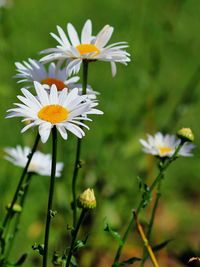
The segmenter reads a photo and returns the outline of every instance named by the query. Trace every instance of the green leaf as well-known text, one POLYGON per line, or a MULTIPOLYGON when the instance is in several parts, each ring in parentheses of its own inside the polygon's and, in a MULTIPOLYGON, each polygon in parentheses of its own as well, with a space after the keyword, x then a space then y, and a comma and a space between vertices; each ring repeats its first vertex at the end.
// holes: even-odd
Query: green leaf
POLYGON ((24 263, 26 259, 28 254, 26 253, 24 254, 20 257, 16 263, 12 263, 8 261, 4 262, 4 265, 2 266, 20 266, 24 263))
POLYGON ((24 263, 26 259, 28 254, 26 253, 22 255, 19 259, 14 265, 15 266, 20 266, 24 263))
POLYGON ((122 262, 118 262, 113 265, 113 267, 116 267, 125 266, 129 264, 132 264, 138 261, 141 261, 141 258, 133 257, 129 259, 122 262))
MULTIPOLYGON (((78 265, 75 257, 73 256, 72 255, 71 262, 71 263, 73 267, 77 267, 78 265)), ((63 266, 65 267, 65 265, 63 266)))
POLYGON ((110 233, 113 238, 118 241, 119 245, 123 246, 124 243, 120 235, 117 231, 115 231, 110 227, 108 223, 106 223, 104 230, 106 232, 110 233))
POLYGON ((85 242, 82 240, 77 240, 75 243, 73 250, 74 254, 76 252, 85 246, 85 242))
POLYGON ((152 246, 153 251, 158 251, 166 247, 167 246, 169 242, 173 241, 173 239, 169 239, 165 241, 156 245, 153 247, 152 246))

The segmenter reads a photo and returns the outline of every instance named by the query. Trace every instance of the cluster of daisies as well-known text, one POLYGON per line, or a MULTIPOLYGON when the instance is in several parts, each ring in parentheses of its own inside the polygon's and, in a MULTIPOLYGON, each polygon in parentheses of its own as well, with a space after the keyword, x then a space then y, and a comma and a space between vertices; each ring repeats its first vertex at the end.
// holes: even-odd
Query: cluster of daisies
MULTIPOLYGON (((84 130, 89 128, 86 124, 87 121, 91 121, 90 115, 95 114, 103 114, 103 112, 96 108, 98 105, 98 92, 94 91, 89 84, 83 89, 79 81, 78 73, 84 60, 87 64, 97 61, 106 61, 110 62, 113 77, 116 73, 116 62, 126 65, 130 60, 130 54, 124 49, 128 47, 127 42, 119 42, 107 45, 110 39, 114 30, 112 26, 107 25, 96 35, 92 35, 92 25, 91 20, 87 20, 82 29, 80 38, 74 26, 70 23, 67 24, 67 35, 61 27, 57 26, 58 34, 51 33, 51 35, 58 43, 57 47, 47 49, 41 52, 43 54, 48 54, 39 60, 33 59, 29 59, 26 61, 16 63, 17 73, 15 77, 21 83, 26 84, 21 90, 21 95, 16 96, 21 103, 14 103, 15 107, 8 110, 7 118, 17 117, 21 117, 24 124, 22 131, 23 132, 33 127, 38 127, 39 134, 43 143, 47 142, 53 127, 56 127, 63 139, 67 140, 70 132, 81 139, 85 134, 84 130)), ((43 175, 50 175, 51 156, 36 152, 32 160, 29 170, 43 175)), ((6 159, 21 167, 25 166, 30 149, 18 146, 15 148, 8 148, 5 150, 7 154, 6 159)), ((61 163, 57 163, 57 176, 59 176, 63 166, 61 163)))
MULTIPOLYGON (((98 105, 98 92, 94 91, 88 84, 84 95, 82 86, 79 82, 79 76, 77 76, 83 62, 91 63, 97 61, 109 61, 111 65, 112 76, 116 75, 116 63, 120 63, 126 65, 130 60, 130 54, 125 50, 128 46, 126 42, 119 42, 107 45, 113 33, 114 28, 109 25, 104 26, 102 30, 96 35, 92 35, 92 24, 90 20, 86 20, 82 30, 80 39, 75 27, 70 23, 67 24, 67 33, 59 26, 57 26, 58 34, 52 33, 50 34, 58 43, 57 47, 46 49, 40 53, 47 54, 39 60, 29 59, 26 61, 16 63, 17 73, 15 77, 18 79, 18 83, 25 83, 25 87, 21 89, 22 95, 17 96, 21 103, 15 103, 15 107, 8 110, 7 118, 18 117, 22 117, 25 124, 22 130, 23 133, 30 128, 34 127, 38 127, 40 136, 43 143, 47 141, 50 135, 52 128, 56 127, 63 139, 67 140, 69 131, 79 138, 82 138, 85 134, 84 129, 90 129, 84 122, 91 121, 88 115, 97 114, 103 114, 103 112, 96 108, 98 105)), ((148 141, 140 140, 145 152, 161 157, 171 157, 181 141, 173 135, 164 135, 158 133, 154 136, 148 135, 148 141)), ((10 148, 6 149, 7 158, 15 164, 24 167, 28 153, 29 148, 19 148, 19 146, 15 149, 10 148)), ((39 152, 34 155, 33 161, 37 162, 42 161, 44 165, 31 163, 33 166, 38 166, 38 170, 34 169, 34 171, 48 175, 51 173, 49 167, 44 171, 45 164, 49 166, 52 158, 39 152), (42 155, 45 160, 41 160, 42 155)), ((191 156, 191 150, 195 147, 191 144, 185 143, 179 152, 179 155, 186 156, 191 156)), ((57 172, 59 176, 63 164, 59 164, 57 172)))

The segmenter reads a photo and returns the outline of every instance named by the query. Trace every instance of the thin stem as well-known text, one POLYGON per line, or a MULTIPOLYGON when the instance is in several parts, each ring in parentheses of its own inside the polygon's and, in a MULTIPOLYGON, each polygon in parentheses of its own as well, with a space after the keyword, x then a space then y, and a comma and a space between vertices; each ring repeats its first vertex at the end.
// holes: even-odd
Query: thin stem
MULTIPOLYGON (((78 138, 77 141, 76 156, 74 166, 72 181, 72 195, 73 199, 72 203, 73 215, 73 227, 77 226, 76 225, 77 217, 77 202, 76 187, 77 179, 79 170, 81 166, 80 163, 81 147, 82 139, 78 138)), ((88 71, 88 61, 84 60, 83 61, 83 75, 82 90, 82 94, 86 94, 87 87, 88 71)))
POLYGON ((79 229, 82 223, 84 218, 87 211, 88 210, 82 209, 79 219, 76 226, 74 230, 72 230, 72 239, 68 255, 67 260, 65 267, 69 267, 70 265, 71 260, 73 253, 74 247, 76 240, 79 229))
POLYGON ((20 221, 23 210, 24 205, 28 191, 33 174, 31 171, 29 174, 28 172, 26 179, 24 183, 24 185, 22 185, 22 190, 21 188, 22 193, 21 200, 20 198, 19 205, 20 205, 22 210, 20 212, 16 214, 16 219, 13 228, 12 234, 12 238, 10 240, 9 246, 7 246, 7 251, 5 255, 5 259, 8 259, 9 255, 10 255, 11 251, 14 241, 15 238, 18 231, 20 221))
MULTIPOLYGON (((174 153, 171 158, 168 159, 164 165, 160 168, 160 172, 159 173, 155 179, 152 184, 149 188, 149 195, 150 195, 159 182, 163 179, 164 175, 164 173, 168 167, 176 158, 178 154, 178 153, 183 145, 183 142, 181 142, 177 147, 174 153)), ((114 267, 119 260, 123 248, 126 241, 128 237, 129 232, 133 224, 134 220, 133 216, 132 215, 126 230, 122 239, 123 241, 119 246, 116 253, 113 264, 112 266, 114 267)), ((139 214, 144 205, 144 201, 143 198, 140 202, 136 211, 137 215, 139 214)))
POLYGON ((154 267, 159 267, 159 265, 152 249, 149 243, 149 241, 145 235, 144 231, 140 223, 139 222, 138 217, 136 211, 133 211, 134 218, 138 231, 143 242, 149 254, 149 255, 154 267))
POLYGON ((49 235, 50 229, 51 219, 53 216, 52 212, 52 208, 54 189, 55 180, 56 168, 56 163, 57 145, 57 130, 55 126, 52 129, 52 156, 51 175, 50 186, 49 191, 49 195, 47 211, 46 225, 45 232, 44 246, 43 261, 43 267, 47 267, 48 255, 49 239, 49 235))
POLYGON ((28 156, 28 160, 26 164, 25 168, 24 168, 22 173, 17 187, 14 195, 10 206, 7 211, 7 213, 5 217, 3 222, 1 231, 0 232, 0 240, 2 239, 3 235, 9 220, 12 216, 13 212, 13 207, 18 197, 19 193, 19 192, 24 181, 24 179, 28 171, 29 166, 33 156, 37 148, 40 138, 40 136, 38 132, 31 152, 28 156))
MULTIPOLYGON (((159 184, 158 184, 156 196, 155 202, 153 207, 148 228, 146 236, 149 241, 150 241, 152 230, 154 222, 157 209, 158 205, 161 195, 160 191, 161 187, 161 182, 162 182, 161 180, 159 184)), ((144 247, 144 249, 143 256, 141 264, 141 267, 144 267, 144 264, 148 256, 147 251, 144 247)))

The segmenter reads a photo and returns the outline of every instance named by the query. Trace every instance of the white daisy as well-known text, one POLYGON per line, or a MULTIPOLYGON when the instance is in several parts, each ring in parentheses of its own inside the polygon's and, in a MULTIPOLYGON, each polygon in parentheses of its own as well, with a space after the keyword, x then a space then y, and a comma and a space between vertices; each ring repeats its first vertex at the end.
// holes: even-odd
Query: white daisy
POLYGON ((9 114, 8 113, 7 118, 17 117, 21 117, 25 118, 21 121, 30 121, 30 123, 23 128, 21 132, 25 132, 28 129, 35 126, 39 126, 39 133, 41 137, 42 142, 44 143, 48 140, 52 127, 56 126, 57 129, 60 133, 64 140, 68 138, 67 130, 75 134, 78 138, 82 138, 85 134, 81 127, 89 129, 81 120, 91 120, 85 115, 90 114, 103 114, 102 112, 94 108, 95 104, 89 100, 87 95, 80 96, 78 93, 78 89, 76 88, 68 92, 68 89, 64 89, 59 93, 55 85, 51 85, 50 93, 48 94, 41 84, 37 82, 34 82, 35 89, 37 94, 37 96, 32 95, 26 88, 21 89, 24 96, 18 96, 18 99, 23 103, 14 103, 18 107, 8 110, 9 114))
MULTIPOLYGON (((50 176, 51 174, 51 166, 52 158, 50 154, 45 154, 37 150, 34 154, 29 166, 28 171, 29 172, 37 173, 38 174, 44 176, 50 176)), ((28 156, 31 152, 31 150, 28 146, 23 148, 19 145, 15 148, 9 147, 5 148, 6 155, 5 158, 6 159, 11 162, 16 166, 18 166, 23 168, 27 165, 28 156)), ((60 162, 59 161, 56 165, 56 177, 60 177, 63 169, 64 164, 60 162)))
MULTIPOLYGON (((161 157, 171 157, 174 153, 181 141, 180 139, 177 139, 175 135, 168 135, 170 134, 163 135, 163 134, 159 132, 154 135, 156 136, 148 135, 147 141, 140 139, 140 142, 143 146, 143 151, 146 153, 161 157)), ((193 144, 186 142, 181 148, 177 154, 183 156, 187 157, 192 156, 191 150, 195 147, 193 144)))
POLYGON ((68 79, 69 75, 69 74, 66 70, 66 68, 60 68, 59 64, 51 63, 48 68, 47 70, 44 65, 40 62, 36 60, 28 58, 28 62, 24 60, 22 63, 18 62, 15 63, 17 69, 16 69, 18 73, 14 77, 22 79, 18 81, 18 83, 27 82, 31 83, 31 86, 35 80, 39 82, 43 85, 45 89, 49 89, 54 83, 56 85, 58 90, 60 91, 65 88, 69 88, 75 84, 80 78, 77 76, 72 77, 68 79))
POLYGON ((121 63, 125 65, 130 61, 130 54, 123 49, 128 48, 127 42, 119 42, 107 45, 112 35, 114 28, 109 25, 104 26, 102 30, 95 36, 92 35, 92 25, 91 20, 87 20, 82 30, 81 35, 81 39, 79 39, 77 31, 71 23, 67 23, 67 30, 69 39, 61 27, 57 25, 58 35, 51 33, 52 37, 60 44, 55 48, 46 49, 41 53, 49 54, 40 60, 44 62, 49 62, 54 60, 58 60, 62 61, 66 59, 70 60, 68 67, 69 72, 72 73, 72 72, 76 73, 79 71, 82 61, 82 60, 93 61, 98 60, 110 62, 113 77, 116 73, 116 62, 121 63))
MULTIPOLYGON (((33 86, 33 81, 37 81, 42 84, 44 88, 49 90, 51 86, 51 85, 55 84, 58 90, 58 91, 62 91, 64 88, 68 88, 70 90, 74 88, 78 88, 81 96, 82 92, 82 85, 76 83, 80 80, 79 76, 76 76, 69 78, 69 73, 66 68, 67 67, 61 68, 59 64, 51 63, 47 70, 45 67, 42 63, 36 60, 32 59, 28 59, 28 62, 24 61, 22 63, 18 62, 15 63, 17 70, 16 68, 17 73, 14 77, 21 79, 17 82, 19 83, 26 82, 30 83, 30 86, 26 86, 26 88, 33 86)), ((87 93, 89 98, 92 99, 96 99, 96 97, 99 93, 95 91, 88 84, 86 92, 87 93)))

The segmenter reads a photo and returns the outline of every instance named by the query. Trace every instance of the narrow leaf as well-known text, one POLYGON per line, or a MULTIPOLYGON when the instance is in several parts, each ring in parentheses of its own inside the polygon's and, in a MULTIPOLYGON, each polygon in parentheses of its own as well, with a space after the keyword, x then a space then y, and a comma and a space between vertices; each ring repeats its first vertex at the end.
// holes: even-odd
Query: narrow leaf
POLYGON ((20 266, 24 263, 26 259, 28 254, 26 253, 24 254, 23 254, 15 264, 15 266, 20 266))
POLYGON ((118 241, 119 245, 123 245, 124 243, 120 235, 117 231, 115 231, 110 227, 108 223, 106 223, 104 230, 106 232, 110 233, 113 238, 118 241))
POLYGON ((173 239, 169 239, 165 241, 156 245, 152 248, 154 252, 155 251, 158 251, 164 248, 168 245, 169 242, 173 241, 173 239))
POLYGON ((113 267, 116 267, 125 266, 129 264, 132 264, 138 261, 141 261, 141 258, 133 257, 129 259, 122 262, 118 262, 113 265, 113 267))

